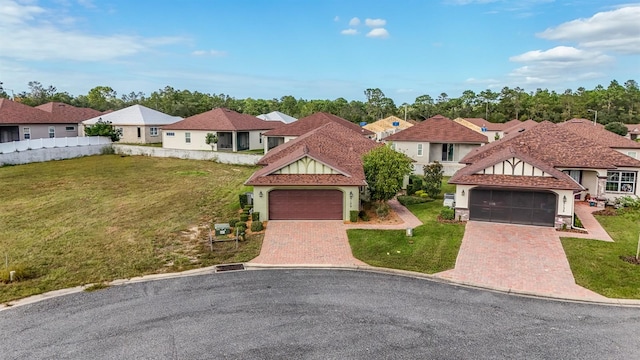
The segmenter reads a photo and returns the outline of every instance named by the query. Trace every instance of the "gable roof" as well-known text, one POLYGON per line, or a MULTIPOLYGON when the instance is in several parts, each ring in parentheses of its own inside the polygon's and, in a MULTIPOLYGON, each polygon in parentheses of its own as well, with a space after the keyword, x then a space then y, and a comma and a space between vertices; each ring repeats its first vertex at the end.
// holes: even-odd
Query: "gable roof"
POLYGON ((36 108, 50 113, 52 120, 58 123, 73 123, 77 124, 85 120, 102 114, 103 112, 89 108, 82 108, 59 102, 49 102, 35 107, 36 108))
POLYGON ((465 126, 451 120, 441 115, 436 115, 417 124, 411 127, 396 133, 384 139, 390 141, 418 141, 442 143, 487 143, 488 139, 486 135, 477 132, 465 126))
POLYGON ((82 122, 83 124, 90 125, 94 124, 101 119, 104 121, 109 121, 113 125, 136 125, 140 126, 151 125, 167 125, 175 123, 183 119, 177 116, 171 116, 156 110, 140 105, 133 105, 126 108, 100 115, 86 120, 82 122))
POLYGON ((247 181, 246 185, 343 185, 362 186, 366 184, 362 161, 362 156, 373 148, 383 145, 362 136, 360 132, 354 131, 334 122, 329 122, 294 139, 282 145, 267 153, 257 164, 265 166, 253 174, 247 181), (273 174, 278 170, 307 156, 335 170, 337 174, 273 174))
POLYGON ((529 120, 521 121, 516 122, 518 123, 513 123, 513 120, 505 124, 513 124, 510 126, 508 126, 504 128, 503 132, 506 134, 510 134, 516 132, 520 132, 525 131, 539 124, 539 123, 531 119, 527 119, 529 120))
POLYGON ((30 106, 7 99, 0 99, 0 124, 51 124, 56 123, 50 113, 30 106))
POLYGON ((363 135, 373 135, 373 132, 363 128, 347 120, 332 114, 324 112, 319 112, 306 117, 301 118, 294 122, 264 133, 265 136, 300 136, 310 131, 318 128, 330 122, 339 124, 352 130, 360 133, 363 135))
POLYGON ((282 125, 277 122, 271 121, 265 121, 257 118, 251 115, 238 113, 228 109, 222 108, 218 108, 206 112, 189 117, 170 125, 164 126, 162 130, 193 130, 216 131, 237 131, 260 130, 267 130, 275 128, 282 125))
POLYGON ((601 145, 616 149, 619 148, 633 148, 640 149, 640 143, 619 135, 607 130, 601 124, 595 124, 591 121, 583 119, 572 119, 563 123, 557 124, 573 132, 578 135, 598 143, 601 145))
POLYGON ((628 130, 628 134, 640 134, 640 124, 625 124, 628 130))
POLYGON ((278 111, 272 111, 272 112, 265 114, 258 115, 257 118, 268 121, 279 121, 286 124, 291 123, 297 121, 297 119, 293 117, 278 111))
POLYGON ((414 126, 414 125, 395 116, 389 116, 389 117, 382 119, 364 126, 362 127, 373 132, 383 132, 387 130, 394 129, 398 129, 402 130, 414 126), (398 123, 398 127, 393 125, 394 121, 398 123))

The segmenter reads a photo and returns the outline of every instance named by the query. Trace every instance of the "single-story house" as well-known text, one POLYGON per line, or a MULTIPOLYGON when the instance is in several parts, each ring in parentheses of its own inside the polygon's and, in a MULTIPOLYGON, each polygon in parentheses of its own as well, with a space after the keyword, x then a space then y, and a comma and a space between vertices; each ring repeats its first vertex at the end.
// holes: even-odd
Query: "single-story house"
POLYGON ((120 130, 122 134, 119 141, 123 143, 158 143, 162 142, 161 130, 164 126, 172 124, 183 119, 177 116, 172 116, 141 105, 133 105, 126 108, 107 113, 82 121, 83 130, 81 133, 84 137, 84 128, 93 125, 99 121, 110 122, 110 124, 120 130))
POLYGON ((388 117, 369 124, 362 127, 375 133, 375 139, 379 141, 397 132, 408 128, 415 125, 407 121, 401 119, 395 116, 390 116, 388 117))
POLYGON ((498 140, 504 137, 504 130, 513 126, 519 125, 520 121, 515 119, 505 123, 493 123, 486 120, 482 118, 457 118, 453 120, 477 132, 479 132, 487 136, 489 142, 494 142, 492 141, 498 140))
POLYGON ((581 136, 620 152, 635 159, 640 159, 640 143, 607 130, 600 124, 595 124, 591 121, 586 119, 572 119, 557 125, 564 127, 581 136))
POLYGON ((75 107, 71 105, 54 102, 41 105, 37 107, 33 107, 26 105, 7 99, 0 99, 0 142, 7 142, 34 139, 47 138, 78 137, 78 125, 84 118, 94 116, 102 113, 92 109, 75 107))
POLYGON ((263 114, 256 116, 260 119, 268 121, 278 121, 287 124, 297 121, 297 119, 293 117, 278 111, 273 111, 267 114, 263 114))
POLYGON ((359 132, 364 136, 371 139, 375 137, 375 133, 361 127, 347 120, 332 114, 323 112, 318 112, 293 122, 264 133, 265 140, 264 143, 264 149, 266 154, 270 149, 285 143, 314 129, 331 122, 337 123, 354 131, 359 132))
POLYGON ((626 137, 634 141, 638 139, 638 135, 640 134, 640 124, 625 124, 628 130, 626 137))
POLYGON ((385 138, 383 142, 390 143, 392 148, 406 155, 415 161, 414 166, 414 173, 423 175, 423 166, 437 161, 443 164, 444 176, 450 176, 464 166, 457 162, 474 149, 478 148, 488 142, 487 136, 483 134, 470 129, 441 115, 437 115, 385 138))
POLYGON ((263 149, 262 134, 267 131, 284 125, 278 122, 261 120, 251 115, 238 113, 224 108, 218 108, 186 118, 181 121, 162 127, 162 136, 163 148, 196 150, 232 151, 232 152, 263 149), (206 144, 207 134, 212 134, 215 138, 216 143, 206 144))
POLYGON ((466 165, 449 179, 449 183, 456 184, 456 201, 455 210, 457 218, 485 221, 561 227, 572 225, 574 210, 574 198, 583 198, 587 193, 592 197, 611 200, 624 195, 638 196, 638 172, 640 168, 640 161, 577 134, 563 126, 545 121, 522 132, 516 132, 509 136, 473 151, 459 162, 466 165))
POLYGON ((260 220, 291 220, 295 219, 326 220, 349 220, 350 211, 360 209, 360 198, 368 191, 362 161, 363 155, 381 144, 362 136, 362 133, 330 121, 268 152, 258 163, 262 168, 254 173, 244 184, 253 186, 254 211, 260 212, 260 220))

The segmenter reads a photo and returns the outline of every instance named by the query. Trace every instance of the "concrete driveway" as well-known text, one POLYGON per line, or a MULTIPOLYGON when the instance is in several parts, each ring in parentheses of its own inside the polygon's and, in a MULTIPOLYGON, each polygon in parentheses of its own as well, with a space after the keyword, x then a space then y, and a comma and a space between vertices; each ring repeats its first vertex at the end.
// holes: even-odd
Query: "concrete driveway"
POLYGON ((440 278, 471 285, 486 287, 500 290, 571 299, 590 300, 602 300, 606 298, 576 284, 557 232, 554 228, 468 221, 454 269, 436 274, 440 278))

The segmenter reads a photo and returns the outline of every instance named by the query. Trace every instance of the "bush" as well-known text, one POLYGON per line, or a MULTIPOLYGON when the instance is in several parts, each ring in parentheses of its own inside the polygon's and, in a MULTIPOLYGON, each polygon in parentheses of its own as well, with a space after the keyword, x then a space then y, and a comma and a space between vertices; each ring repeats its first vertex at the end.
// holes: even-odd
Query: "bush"
POLYGON ((240 208, 243 209, 248 203, 247 195, 244 193, 242 194, 240 194, 239 197, 240 208))
POLYGON ((254 211, 251 215, 252 222, 253 221, 259 221, 260 219, 260 212, 256 212, 254 211))
POLYGON ((253 207, 252 205, 248 204, 244 206, 243 209, 243 210, 247 210, 247 211, 252 209, 253 207))
POLYGON ((240 221, 243 222, 244 222, 248 221, 249 215, 244 213, 240 215, 240 221))
POLYGON ((422 197, 422 195, 426 194, 424 190, 419 190, 415 192, 414 195, 417 196, 422 197))
POLYGON ((257 232, 262 231, 264 227, 263 226, 262 222, 258 221, 253 221, 251 225, 251 231, 253 232, 257 232))
POLYGON ((235 227, 235 224, 241 221, 237 218, 233 218, 228 221, 228 222, 231 227, 235 227))
POLYGON ((354 222, 353 223, 357 222, 359 213, 359 211, 355 210, 351 210, 350 213, 350 222, 354 222))
POLYGON ((405 206, 410 205, 429 202, 433 201, 427 197, 409 196, 398 196, 397 198, 400 203, 405 206))
POLYGON ((451 208, 446 207, 442 209, 441 208, 440 215, 441 219, 446 220, 454 220, 455 218, 455 210, 451 208))
POLYGON ((640 199, 634 197, 628 196, 624 196, 616 198, 615 203, 618 207, 627 207, 636 209, 640 208, 640 199))
POLYGON ((358 214, 358 217, 364 221, 368 221, 370 220, 368 215, 367 214, 364 210, 360 210, 358 214))
POLYGON ((386 203, 380 203, 379 205, 378 203, 376 210, 376 214, 380 219, 384 219, 388 216, 390 209, 389 205, 386 203))
POLYGON ((440 194, 442 185, 443 175, 443 165, 438 162, 439 161, 435 161, 431 164, 423 166, 425 185, 424 187, 426 192, 430 197, 434 199, 440 194))

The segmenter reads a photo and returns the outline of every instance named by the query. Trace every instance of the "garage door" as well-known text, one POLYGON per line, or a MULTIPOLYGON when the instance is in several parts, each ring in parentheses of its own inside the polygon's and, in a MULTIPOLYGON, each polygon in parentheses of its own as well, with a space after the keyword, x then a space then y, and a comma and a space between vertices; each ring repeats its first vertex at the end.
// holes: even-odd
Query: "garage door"
POLYGON ((517 224, 549 226, 554 226, 556 211, 556 194, 548 192, 520 191, 494 190, 487 189, 472 189, 470 192, 470 220, 476 220, 517 224))
POLYGON ((269 193, 269 220, 343 220, 343 195, 342 191, 336 190, 274 190, 269 193))

